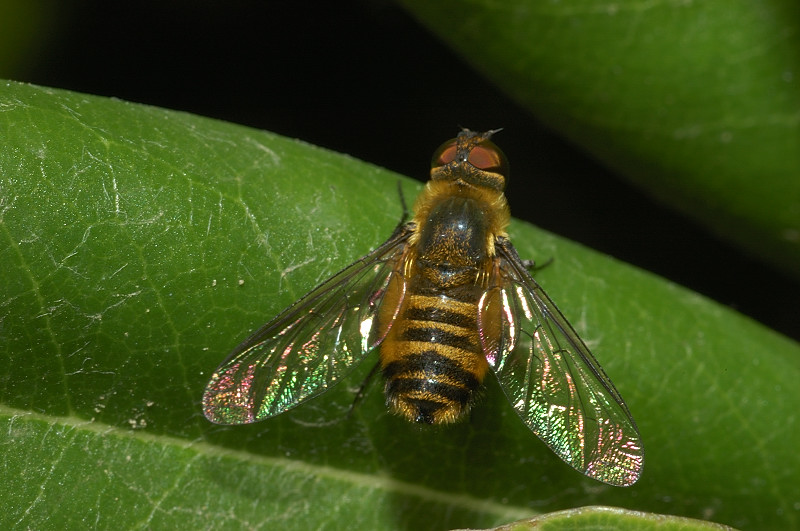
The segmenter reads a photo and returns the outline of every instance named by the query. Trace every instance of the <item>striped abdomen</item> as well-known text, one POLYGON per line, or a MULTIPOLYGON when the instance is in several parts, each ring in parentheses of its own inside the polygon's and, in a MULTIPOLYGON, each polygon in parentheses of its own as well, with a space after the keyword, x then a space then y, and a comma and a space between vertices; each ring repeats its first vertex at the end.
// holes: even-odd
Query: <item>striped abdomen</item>
POLYGON ((409 293, 402 312, 381 348, 382 369, 386 380, 386 394, 389 405, 396 412, 415 422, 426 423, 453 422, 466 412, 488 369, 488 364, 481 350, 476 321, 476 302, 459 301, 443 295, 426 295, 409 293))
POLYGON ((477 314, 478 301, 486 288, 482 284, 486 269, 491 262, 487 249, 487 227, 483 205, 470 197, 446 195, 435 202, 423 218, 417 218, 419 233, 407 273, 406 294, 393 325, 381 346, 381 365, 386 381, 387 402, 392 410, 413 421, 423 423, 443 423, 455 421, 467 411, 488 369, 478 333, 477 314))

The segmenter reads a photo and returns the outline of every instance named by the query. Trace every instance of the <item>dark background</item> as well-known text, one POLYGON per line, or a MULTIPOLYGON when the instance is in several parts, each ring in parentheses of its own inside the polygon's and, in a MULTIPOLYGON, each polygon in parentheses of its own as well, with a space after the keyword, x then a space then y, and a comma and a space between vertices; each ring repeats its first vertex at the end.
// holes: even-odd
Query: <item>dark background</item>
POLYGON ((477 130, 505 128, 495 139, 507 154, 512 170, 508 194, 514 216, 658 274, 734 308, 794 338, 800 340, 800 323, 796 317, 800 285, 669 211, 600 166, 576 148, 555 136, 396 6, 385 0, 337 1, 143 1, 130 3, 87 0, 75 3, 64 2, 52 11, 48 38, 17 80, 182 110, 264 129, 348 154, 423 181, 427 178, 432 151, 462 126, 477 130))

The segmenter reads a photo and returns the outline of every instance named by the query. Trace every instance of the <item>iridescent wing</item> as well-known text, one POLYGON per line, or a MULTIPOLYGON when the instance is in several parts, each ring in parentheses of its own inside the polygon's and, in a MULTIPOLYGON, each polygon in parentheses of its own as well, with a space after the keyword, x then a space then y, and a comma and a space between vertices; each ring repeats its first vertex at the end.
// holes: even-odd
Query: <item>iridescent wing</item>
POLYGON ((404 292, 404 280, 399 269, 411 230, 404 226, 385 243, 323 283, 260 329, 235 349, 216 371, 206 387, 203 399, 203 411, 209 421, 221 424, 245 424, 272 417, 324 392, 344 377, 385 337, 404 292), (388 302, 394 308, 382 308, 384 296, 393 281, 401 284, 392 286, 394 294, 388 302), (384 324, 377 325, 379 311, 384 324))
POLYGON ((530 275, 511 244, 506 239, 499 239, 497 249, 497 257, 489 288, 481 301, 479 317, 484 352, 512 406, 528 427, 568 464, 591 478, 617 486, 628 486, 637 481, 641 473, 644 454, 637 426, 621 396, 589 350, 556 306, 530 275))

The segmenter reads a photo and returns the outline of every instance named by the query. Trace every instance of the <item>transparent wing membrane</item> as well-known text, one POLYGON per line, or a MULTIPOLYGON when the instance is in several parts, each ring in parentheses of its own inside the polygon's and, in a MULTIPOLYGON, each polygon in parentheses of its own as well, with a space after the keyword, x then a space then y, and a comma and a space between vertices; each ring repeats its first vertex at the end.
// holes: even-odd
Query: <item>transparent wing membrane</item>
POLYGON ((616 486, 633 485, 641 475, 644 457, 639 431, 622 397, 574 329, 530 274, 503 232, 510 218, 504 192, 508 174, 508 160, 490 138, 498 130, 476 133, 465 129, 434 152, 429 183, 417 200, 413 221, 399 227, 385 243, 323 283, 239 345, 213 375, 203 395, 203 411, 209 421, 220 424, 245 424, 275 416, 327 391, 352 371, 395 328, 382 345, 380 367, 387 381, 387 402, 391 409, 412 421, 430 423, 450 422, 464 415, 487 370, 482 353, 521 420, 566 463, 589 477, 616 486))
MULTIPOLYGON (((245 424, 271 417, 287 410, 327 390, 350 372, 383 338, 391 322, 382 331, 376 326, 377 314, 398 262, 403 253, 409 232, 401 230, 380 247, 332 277, 263 327, 237 347, 227 360, 221 364, 207 385, 203 398, 203 412, 210 421, 221 424, 245 424)), ((391 302, 399 306, 400 298, 391 302)))
POLYGON ((643 463, 643 450, 638 429, 623 399, 584 343, 548 296, 532 278, 507 240, 501 240, 493 279, 481 303, 479 321, 484 324, 501 322, 494 335, 483 333, 482 339, 487 358, 511 404, 530 429, 567 463, 588 476, 603 482, 619 486, 631 485, 639 478, 643 463))

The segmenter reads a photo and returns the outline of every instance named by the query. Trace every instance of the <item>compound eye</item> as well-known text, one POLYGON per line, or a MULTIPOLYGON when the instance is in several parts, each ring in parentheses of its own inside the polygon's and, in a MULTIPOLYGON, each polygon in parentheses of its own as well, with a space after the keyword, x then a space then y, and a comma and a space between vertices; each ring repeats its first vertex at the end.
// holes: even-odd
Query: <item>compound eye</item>
POLYGON ((468 158, 468 162, 474 167, 480 170, 497 173, 506 177, 508 173, 508 163, 506 158, 502 151, 492 142, 488 140, 484 140, 471 149, 468 158))
POLYGON ((432 158, 431 167, 434 169, 442 167, 455 160, 457 153, 457 139, 451 139, 441 145, 434 153, 432 158))

